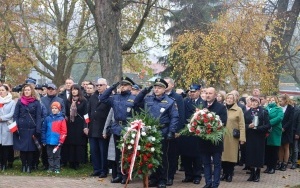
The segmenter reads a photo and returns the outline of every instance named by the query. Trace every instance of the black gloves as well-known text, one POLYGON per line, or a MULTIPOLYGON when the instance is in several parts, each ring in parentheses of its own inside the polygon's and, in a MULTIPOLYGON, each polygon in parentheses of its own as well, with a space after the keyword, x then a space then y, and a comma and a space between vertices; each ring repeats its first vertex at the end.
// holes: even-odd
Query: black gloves
POLYGON ((111 87, 114 89, 116 89, 120 83, 121 82, 116 82, 118 83, 114 83, 111 87))
POLYGON ((148 93, 152 90, 153 86, 149 86, 149 87, 144 88, 145 93, 148 93))
POLYGON ((169 132, 167 136, 167 140, 171 140, 175 138, 175 133, 173 132, 169 132))

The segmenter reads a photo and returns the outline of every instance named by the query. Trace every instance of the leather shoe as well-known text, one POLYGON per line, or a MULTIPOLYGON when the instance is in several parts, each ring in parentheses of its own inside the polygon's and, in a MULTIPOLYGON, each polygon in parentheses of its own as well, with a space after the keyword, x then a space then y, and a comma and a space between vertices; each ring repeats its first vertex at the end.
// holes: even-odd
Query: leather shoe
MULTIPOLYGON (((123 178, 121 182, 121 184, 126 184, 127 179, 125 178, 123 178)), ((129 185, 129 180, 128 183, 129 185)))
POLYGON ((183 183, 192 182, 193 182, 193 179, 191 178, 186 178, 182 180, 183 183))
POLYGON ((202 188, 212 188, 212 185, 211 184, 207 184, 202 188))
POLYGON ((157 187, 158 188, 166 188, 166 184, 164 183, 159 183, 157 187))
POLYGON ((122 179, 121 177, 117 177, 113 179, 112 178, 111 183, 121 183, 122 179))
POLYGON ((148 185, 148 187, 156 187, 157 185, 157 181, 152 179, 150 179, 148 185))
POLYGON ((263 173, 269 173, 270 169, 270 168, 267 167, 266 170, 263 171, 263 173))
POLYGON ((223 181, 227 179, 228 175, 229 174, 222 174, 222 176, 220 178, 221 181, 223 181))
POLYGON ((94 172, 89 175, 91 176, 99 176, 99 173, 98 172, 94 172))
POLYGON ((169 186, 173 185, 173 179, 168 179, 166 183, 167 186, 169 186))
POLYGON ((200 184, 200 181, 202 180, 198 179, 194 179, 193 182, 195 184, 200 184))
POLYGON ((297 165, 296 164, 292 164, 291 168, 289 169, 296 169, 297 167, 297 165))
POLYGON ((275 169, 270 169, 268 172, 268 174, 274 174, 275 173, 275 169))
POLYGON ((106 178, 107 176, 107 174, 101 173, 99 176, 99 178, 106 178))
POLYGON ((226 179, 226 182, 232 182, 232 176, 233 175, 229 174, 226 179))

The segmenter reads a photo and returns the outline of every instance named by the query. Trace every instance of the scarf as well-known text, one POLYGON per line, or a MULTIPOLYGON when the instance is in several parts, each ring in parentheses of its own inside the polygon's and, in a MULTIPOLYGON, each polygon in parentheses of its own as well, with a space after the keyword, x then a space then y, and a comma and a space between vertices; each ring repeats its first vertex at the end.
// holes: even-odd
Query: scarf
POLYGON ((5 104, 10 103, 8 102, 12 101, 12 96, 9 92, 5 97, 1 97, 0 95, 0 107, 1 109, 4 105, 5 104))
POLYGON ((28 104, 34 102, 36 99, 34 97, 30 97, 22 96, 21 99, 21 103, 25 105, 26 106, 30 105, 28 104))
POLYGON ((229 109, 235 104, 227 105, 229 104, 227 104, 226 103, 226 108, 229 109))
POLYGON ((75 116, 77 116, 77 111, 76 102, 77 102, 79 97, 78 96, 74 96, 73 95, 72 102, 70 109, 70 121, 73 122, 75 121, 75 116))

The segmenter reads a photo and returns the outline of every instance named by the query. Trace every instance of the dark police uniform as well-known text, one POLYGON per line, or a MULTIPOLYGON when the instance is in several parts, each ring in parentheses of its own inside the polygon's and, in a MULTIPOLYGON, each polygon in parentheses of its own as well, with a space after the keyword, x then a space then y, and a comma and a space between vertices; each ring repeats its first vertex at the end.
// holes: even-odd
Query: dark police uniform
MULTIPOLYGON (((122 92, 121 94, 116 94, 112 96, 111 95, 112 91, 117 87, 117 85, 113 85, 113 86, 107 89, 100 97, 100 101, 101 101, 110 105, 113 110, 114 114, 115 122, 113 122, 110 132, 114 135, 116 158, 116 160, 117 164, 120 160, 120 156, 121 152, 119 148, 117 148, 117 143, 119 142, 122 129, 124 129, 127 125, 127 119, 132 116, 132 112, 134 108, 134 102, 135 96, 131 94, 131 91, 122 92)), ((121 182, 123 184, 127 183, 126 182, 127 176, 122 175, 120 166, 118 166, 117 173, 117 177, 113 179, 112 178, 112 183, 117 183, 121 182)), ((127 77, 123 77, 120 83, 125 84, 134 85, 134 83, 131 79, 127 77)))
MULTIPOLYGON (((185 170, 185 179, 181 181, 184 182, 192 182, 196 184, 199 184, 201 180, 201 172, 203 169, 202 165, 201 154, 199 150, 199 137, 193 136, 180 136, 179 138, 178 145, 179 151, 181 155, 182 162, 185 170)), ((200 96, 198 99, 194 100, 188 97, 189 98, 185 98, 184 102, 185 114, 185 122, 186 124, 190 123, 188 121, 195 112, 196 111, 196 107, 201 108, 203 108, 204 102, 200 96)), ((193 91, 200 90, 201 86, 197 84, 192 84, 189 88, 190 91, 193 91)))
MULTIPOLYGON (((179 120, 179 116, 177 106, 175 100, 169 97, 165 94, 157 98, 154 94, 146 96, 147 90, 145 89, 136 97, 135 102, 136 105, 141 105, 138 107, 144 107, 151 116, 155 118, 159 118, 160 124, 164 126, 161 129, 162 134, 163 138, 162 143, 162 154, 163 152, 162 160, 162 164, 150 177, 150 187, 158 185, 159 188, 163 188, 166 187, 167 176, 169 168, 168 159, 168 143, 167 139, 174 138, 175 133, 177 129, 177 125, 179 120)), ((167 87, 167 83, 162 79, 156 79, 154 85, 160 86, 167 87)))

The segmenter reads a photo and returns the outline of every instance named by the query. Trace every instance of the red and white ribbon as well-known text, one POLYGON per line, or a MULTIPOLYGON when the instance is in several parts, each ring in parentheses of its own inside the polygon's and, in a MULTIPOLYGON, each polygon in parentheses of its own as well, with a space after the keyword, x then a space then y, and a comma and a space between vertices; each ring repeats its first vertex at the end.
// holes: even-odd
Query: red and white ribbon
POLYGON ((136 120, 132 122, 131 121, 131 126, 127 131, 123 137, 124 143, 124 144, 122 147, 122 154, 121 167, 121 171, 124 176, 127 173, 124 173, 123 168, 123 163, 125 159, 124 158, 124 153, 126 145, 125 142, 128 136, 130 136, 131 131, 132 132, 136 132, 136 134, 133 146, 133 154, 131 159, 130 166, 128 173, 128 176, 129 180, 132 180, 132 173, 135 162, 137 152, 137 148, 139 143, 141 132, 141 128, 146 125, 141 121, 143 120, 136 120))

